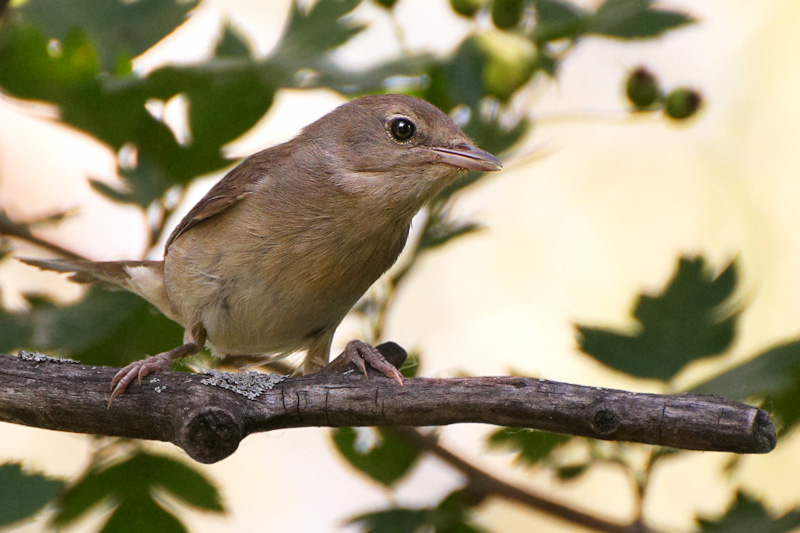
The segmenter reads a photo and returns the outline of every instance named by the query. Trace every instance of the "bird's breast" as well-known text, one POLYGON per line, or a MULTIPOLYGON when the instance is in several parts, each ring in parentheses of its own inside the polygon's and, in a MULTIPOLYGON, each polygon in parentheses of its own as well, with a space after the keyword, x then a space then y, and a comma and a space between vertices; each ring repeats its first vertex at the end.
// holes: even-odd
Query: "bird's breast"
POLYGON ((305 348, 310 339, 321 331, 333 330, 362 295, 395 261, 406 241, 409 224, 395 223, 379 227, 375 224, 364 226, 341 216, 302 216, 292 222, 272 216, 248 216, 247 205, 198 225, 173 244, 167 256, 165 274, 170 301, 187 324, 199 321, 206 327, 210 343, 221 353, 228 355, 251 355, 293 351, 305 348))

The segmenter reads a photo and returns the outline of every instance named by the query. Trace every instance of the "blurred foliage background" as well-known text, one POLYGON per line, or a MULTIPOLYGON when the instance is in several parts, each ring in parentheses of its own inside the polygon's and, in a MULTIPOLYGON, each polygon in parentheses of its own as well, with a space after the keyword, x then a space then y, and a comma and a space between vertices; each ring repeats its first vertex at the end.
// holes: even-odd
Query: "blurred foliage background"
MULTIPOLYGON (((146 213, 145 256, 156 256, 196 180, 232 166, 225 148, 258 125, 284 92, 328 90, 347 98, 370 93, 403 92, 424 98, 452 115, 480 147, 499 155, 509 167, 529 165, 545 151, 530 154, 521 148, 539 123, 534 113, 541 88, 560 84, 565 63, 588 42, 603 38, 631 46, 656 46, 666 36, 704 22, 688 12, 647 0, 451 0, 448 7, 470 28, 448 53, 420 52, 404 44, 404 28, 394 13, 403 0, 327 0, 292 2, 277 43, 267 53, 257 50, 246 32, 230 20, 223 20, 211 52, 201 59, 142 67, 142 59, 184 30, 202 3, 165 0, 15 1, 3 12, 0 30, 0 90, 3 98, 32 113, 46 105, 62 124, 88 135, 113 152, 119 183, 86 176, 94 189, 118 205, 146 213), (354 69, 340 61, 336 53, 368 28, 364 18, 353 15, 364 9, 379 10, 399 44, 397 54, 354 69)), ((782 338, 734 363, 729 360, 749 298, 742 297, 740 259, 716 261, 696 253, 679 255, 669 276, 633 298, 628 326, 574 325, 582 355, 628 377, 631 389, 711 393, 761 404, 774 416, 781 440, 793 431, 800 417, 800 343, 782 338), (687 381, 685 369, 701 361, 706 365, 702 378, 687 381)), ((84 530, 185 531, 194 512, 223 516, 212 525, 238 531, 237 517, 227 515, 231 497, 215 483, 213 472, 161 447, 116 439, 81 437, 90 442, 87 462, 75 477, 64 478, 17 459, 0 465, 0 525, 29 530, 68 527, 84 530)), ((454 471, 438 472, 452 480, 425 505, 407 505, 393 495, 428 456, 453 454, 442 444, 427 445, 401 431, 345 428, 329 432, 335 450, 350 466, 350 474, 373 480, 386 503, 380 507, 356 504, 347 525, 329 523, 327 527, 372 531, 504 531, 511 526, 481 514, 490 499, 504 498, 504 483, 493 484, 476 474, 478 450, 454 471)), ((23 305, 0 310, 0 352, 28 349, 81 360, 88 364, 118 366, 177 345, 182 329, 130 294, 89 290, 66 306, 42 290, 25 291, 23 305)), ((619 531, 659 530, 662 525, 648 515, 651 475, 691 452, 592 440, 505 427, 486 434, 485 446, 499 457, 511 458, 519 476, 544 472, 558 484, 580 484, 590 472, 609 467, 627 480, 627 493, 618 495, 633 502, 630 516, 588 512, 586 502, 561 500, 558 514, 533 500, 518 504, 548 525, 548 515, 561 516, 561 527, 619 531)), ((484 178, 476 173, 455 184, 427 207, 399 264, 364 298, 354 312, 367 340, 376 342, 387 335, 387 318, 406 282, 431 255, 483 228, 477 220, 457 214, 457 201, 484 178)), ((665 86, 652 68, 619 68, 618 116, 692 127, 707 104, 699 90, 685 86, 665 86)), ((730 456, 721 472, 731 497, 725 511, 708 517, 699 505, 692 531, 791 531, 800 527, 800 508, 778 508, 749 492, 736 474, 740 458, 730 456)), ((2 211, 9 198, 0 201, 0 261, 7 261, 23 245, 35 245, 39 254, 79 255, 62 243, 44 237, 42 231, 70 220, 69 211, 33 220, 18 220, 2 211)), ((425 372, 425 345, 418 347, 405 373, 425 372)), ((188 366, 213 364, 202 355, 188 366)), ((423 436, 435 437, 440 430, 427 429, 423 436)), ((2 180, 25 179, 3 174, 2 180)))

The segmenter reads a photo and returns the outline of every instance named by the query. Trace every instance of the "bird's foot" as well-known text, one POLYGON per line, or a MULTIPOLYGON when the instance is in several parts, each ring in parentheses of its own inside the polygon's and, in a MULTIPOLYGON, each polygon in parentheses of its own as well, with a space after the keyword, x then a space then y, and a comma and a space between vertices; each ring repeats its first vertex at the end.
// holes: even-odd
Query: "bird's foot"
POLYGON ((112 392, 108 402, 108 408, 118 394, 123 393, 131 382, 138 377, 139 384, 141 384, 143 378, 149 374, 156 371, 167 371, 171 370, 171 363, 173 358, 170 351, 158 354, 132 363, 121 369, 113 378, 111 382, 111 386, 112 392))
POLYGON ((402 376, 395 366, 388 362, 378 350, 365 342, 358 340, 352 340, 346 346, 344 352, 328 364, 326 368, 341 368, 352 363, 368 378, 366 364, 387 377, 396 381, 403 386, 403 380, 402 376))

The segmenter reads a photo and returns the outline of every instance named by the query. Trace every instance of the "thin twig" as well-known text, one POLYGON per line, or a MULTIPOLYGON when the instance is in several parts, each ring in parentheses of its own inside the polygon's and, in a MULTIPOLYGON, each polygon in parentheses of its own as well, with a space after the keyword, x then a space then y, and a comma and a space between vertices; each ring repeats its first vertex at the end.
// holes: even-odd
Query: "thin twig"
POLYGON ((472 489, 486 496, 496 496, 519 503, 586 528, 598 531, 613 533, 633 533, 644 531, 639 524, 623 525, 599 518, 544 496, 497 478, 441 445, 434 436, 426 435, 411 427, 398 427, 391 430, 421 450, 429 452, 462 473, 468 479, 472 489))
POLYGON ((65 258, 83 260, 87 258, 48 240, 44 239, 33 234, 30 230, 27 225, 10 221, 6 217, 0 216, 0 236, 10 237, 27 242, 39 247, 50 251, 65 258))

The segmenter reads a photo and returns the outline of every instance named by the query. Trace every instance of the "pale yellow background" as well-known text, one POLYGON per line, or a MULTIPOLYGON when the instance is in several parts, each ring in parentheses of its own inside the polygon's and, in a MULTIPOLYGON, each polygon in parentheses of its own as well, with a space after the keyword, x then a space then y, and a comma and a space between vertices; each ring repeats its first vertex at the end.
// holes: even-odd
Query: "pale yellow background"
MULTIPOLYGON (((559 85, 525 95, 517 104, 540 122, 518 155, 506 158, 506 170, 463 195, 457 213, 487 225, 488 230, 453 244, 426 259, 404 289, 390 318, 388 337, 424 353, 423 375, 524 373, 553 379, 602 386, 658 390, 601 368, 575 350, 572 322, 624 325, 636 291, 661 287, 673 270, 678 253, 704 253, 719 266, 737 254, 744 269, 740 299, 747 304, 730 364, 798 333, 800 289, 800 135, 800 3, 787 0, 721 0, 668 2, 697 14, 701 23, 658 41, 629 44, 590 38, 564 65, 559 85), (684 125, 653 117, 625 119, 620 87, 625 71, 641 63, 648 65, 668 87, 691 83, 701 89, 709 102, 697 120, 684 125), (530 162, 532 150, 546 151, 547 156, 530 162)), ((113 158, 105 148, 49 120, 50 110, 0 100, 0 207, 19 220, 71 209, 76 214, 47 236, 95 259, 139 258, 143 253, 143 214, 133 209, 120 209, 89 191, 86 176, 114 181, 113 158)), ((190 512, 184 517, 193 531, 331 531, 341 529, 344 518, 386 505, 387 493, 351 471, 331 449, 327 430, 300 429, 250 436, 232 457, 203 469, 218 483, 231 513, 223 518, 190 512)), ((487 426, 457 426, 444 430, 445 444, 506 477, 607 517, 625 520, 633 513, 632 488, 621 471, 610 467, 594 469, 578 483, 558 486, 544 473, 509 469, 509 456, 488 453, 481 442, 487 426)), ((655 474, 645 510, 653 525, 668 530, 690 529, 694 510, 713 515, 728 506, 731 494, 719 475, 728 455, 695 452, 662 464, 655 474)), ((190 61, 211 49, 219 16, 226 15, 245 27, 262 53, 275 43, 287 12, 286 2, 208 0, 182 33, 136 64, 145 71, 167 60, 190 61)), ((73 476, 85 466, 90 441, 87 437, 0 424, 0 461, 13 460, 58 476, 73 476)), ((746 457, 734 480, 756 496, 767 498, 774 510, 785 510, 800 500, 800 441, 789 436, 768 456, 746 457)), ((260 126, 230 148, 231 156, 239 157, 286 139, 343 100, 330 92, 282 93, 260 126)), ((446 53, 470 27, 441 1, 400 0, 397 11, 411 49, 446 53)), ((398 52, 391 26, 378 8, 363 7, 356 13, 374 26, 339 55, 351 66, 373 62, 398 52)), ((426 505, 460 484, 459 476, 430 458, 394 494, 401 505, 426 505)), ((495 531, 571 531, 563 524, 494 499, 483 507, 477 521, 495 531)), ((20 306, 19 290, 48 286, 66 298, 78 297, 80 288, 7 260, 0 265, 4 304, 20 306)), ((337 338, 339 345, 361 332, 359 323, 347 320, 337 338)), ((709 373, 701 364, 682 377, 686 385, 709 373)), ((219 174, 196 186, 191 198, 198 199, 219 174)), ((154 451, 185 456, 171 445, 152 444, 154 451)), ((13 531, 40 531, 41 521, 13 531)), ((168 117, 179 116, 179 108, 167 110, 168 117)), ((97 528, 99 514, 85 530, 97 528)))

